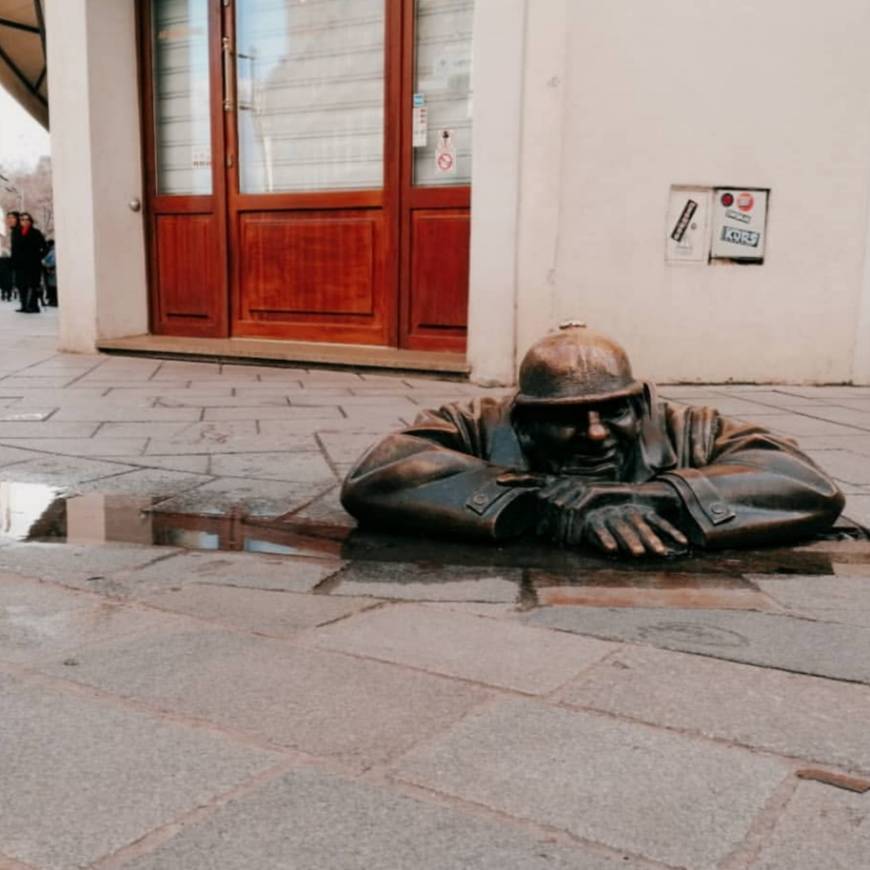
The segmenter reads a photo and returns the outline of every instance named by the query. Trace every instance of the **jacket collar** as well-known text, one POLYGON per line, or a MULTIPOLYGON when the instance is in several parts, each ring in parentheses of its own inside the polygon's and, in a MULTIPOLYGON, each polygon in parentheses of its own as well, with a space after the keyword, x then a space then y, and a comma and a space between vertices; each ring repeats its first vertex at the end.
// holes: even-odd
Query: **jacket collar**
POLYGON ((641 482, 651 479, 663 471, 677 467, 677 456, 668 436, 663 403, 659 401, 655 385, 651 382, 644 382, 643 398, 645 407, 642 422, 641 432, 635 456, 632 478, 633 482, 641 482))

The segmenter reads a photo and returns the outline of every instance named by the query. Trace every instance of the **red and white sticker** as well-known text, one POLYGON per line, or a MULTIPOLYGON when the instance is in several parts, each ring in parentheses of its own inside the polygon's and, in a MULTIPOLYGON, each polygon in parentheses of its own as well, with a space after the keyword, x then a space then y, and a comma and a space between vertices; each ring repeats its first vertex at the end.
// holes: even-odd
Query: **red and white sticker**
POLYGON ((745 212, 751 211, 754 205, 754 198, 751 193, 747 191, 743 191, 737 195, 736 202, 737 207, 740 211, 745 212))
POLYGON ((436 146, 435 161, 436 170, 441 174, 448 175, 455 174, 456 170, 456 150, 453 135, 453 130, 444 129, 439 132, 436 146))

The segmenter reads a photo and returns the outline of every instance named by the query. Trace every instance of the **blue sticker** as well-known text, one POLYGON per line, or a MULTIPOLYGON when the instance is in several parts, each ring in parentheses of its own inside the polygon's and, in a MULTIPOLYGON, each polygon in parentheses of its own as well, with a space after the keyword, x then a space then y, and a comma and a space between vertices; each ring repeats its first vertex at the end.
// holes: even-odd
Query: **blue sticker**
POLYGON ((725 225, 722 229, 721 239, 726 242, 753 247, 757 247, 760 239, 760 233, 725 225))
POLYGON ((419 108, 425 106, 425 95, 422 93, 413 93, 413 108, 419 108))

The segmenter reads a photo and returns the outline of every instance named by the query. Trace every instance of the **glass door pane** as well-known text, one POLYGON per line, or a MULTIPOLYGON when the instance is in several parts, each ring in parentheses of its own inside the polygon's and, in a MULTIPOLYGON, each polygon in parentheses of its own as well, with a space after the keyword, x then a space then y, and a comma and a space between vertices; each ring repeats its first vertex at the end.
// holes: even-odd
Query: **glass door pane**
POLYGON ((416 0, 415 21, 414 129, 413 134, 414 158, 414 184, 428 186, 465 185, 471 182, 472 79, 471 45, 474 1, 470 0, 416 0))
POLYGON ((246 194, 379 188, 383 186, 385 0, 248 0, 238 4, 236 15, 236 90, 238 118, 240 191, 246 194))
POLYGON ((155 143, 157 170, 157 192, 162 195, 208 195, 212 193, 211 144, 209 85, 208 0, 153 0, 153 36, 155 143))

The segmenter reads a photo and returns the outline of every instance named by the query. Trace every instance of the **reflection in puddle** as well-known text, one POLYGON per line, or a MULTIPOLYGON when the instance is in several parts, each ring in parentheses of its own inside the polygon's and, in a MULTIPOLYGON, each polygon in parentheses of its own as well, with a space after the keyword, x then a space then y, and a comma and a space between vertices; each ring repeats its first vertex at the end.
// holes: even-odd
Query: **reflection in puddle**
POLYGON ((837 576, 845 565, 870 565, 870 544, 864 531, 845 520, 825 537, 797 546, 714 553, 693 553, 663 562, 659 560, 620 561, 581 551, 556 549, 531 539, 498 546, 385 535, 287 517, 268 520, 248 516, 241 505, 220 516, 156 511, 154 498, 100 493, 66 496, 59 489, 39 484, 0 481, 0 535, 10 541, 84 544, 123 543, 212 551, 232 551, 345 560, 349 566, 326 592, 415 598, 427 591, 426 600, 503 601, 511 599, 525 607, 540 604, 609 607, 689 607, 763 610, 778 609, 747 575, 784 576, 837 576))
POLYGON ((64 533, 63 515, 65 504, 59 497, 59 491, 51 486, 35 483, 13 482, 0 482, 0 532, 4 537, 16 540, 26 540, 35 535, 41 537, 64 533))

